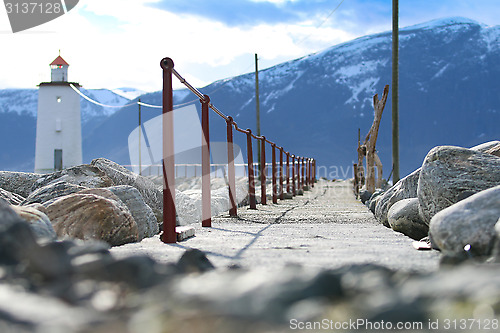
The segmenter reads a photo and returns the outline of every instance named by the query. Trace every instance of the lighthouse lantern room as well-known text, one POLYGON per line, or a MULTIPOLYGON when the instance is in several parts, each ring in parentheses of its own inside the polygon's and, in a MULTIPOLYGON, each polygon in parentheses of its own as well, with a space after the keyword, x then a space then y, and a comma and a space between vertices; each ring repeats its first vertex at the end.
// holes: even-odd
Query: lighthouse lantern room
POLYGON ((71 86, 78 90, 80 86, 77 82, 68 82, 68 69, 69 65, 60 55, 50 64, 51 70, 51 82, 43 82, 39 84, 36 138, 35 163, 35 172, 40 173, 49 173, 69 167, 82 164, 81 114, 80 113, 80 97, 71 86))

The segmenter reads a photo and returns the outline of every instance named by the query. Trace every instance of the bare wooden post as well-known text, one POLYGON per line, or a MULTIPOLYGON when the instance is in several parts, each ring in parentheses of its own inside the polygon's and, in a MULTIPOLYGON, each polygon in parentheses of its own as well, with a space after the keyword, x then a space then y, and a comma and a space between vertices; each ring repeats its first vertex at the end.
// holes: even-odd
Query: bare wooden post
POLYGON ((374 162, 377 169, 377 177, 376 186, 377 188, 381 188, 382 187, 383 169, 382 163, 377 153, 375 151, 374 156, 374 162))
POLYGON ((359 183, 358 170, 358 166, 355 162, 353 166, 354 168, 354 182, 353 187, 356 198, 360 197, 359 196, 359 183))
POLYGON ((373 99, 375 112, 374 119, 372 126, 365 139, 366 150, 367 154, 366 157, 367 163, 367 172, 366 187, 368 191, 373 193, 375 190, 375 149, 378 133, 380 123, 382 116, 383 111, 386 103, 389 91, 389 87, 387 84, 384 89, 383 95, 381 100, 378 99, 378 94, 375 95, 373 99))

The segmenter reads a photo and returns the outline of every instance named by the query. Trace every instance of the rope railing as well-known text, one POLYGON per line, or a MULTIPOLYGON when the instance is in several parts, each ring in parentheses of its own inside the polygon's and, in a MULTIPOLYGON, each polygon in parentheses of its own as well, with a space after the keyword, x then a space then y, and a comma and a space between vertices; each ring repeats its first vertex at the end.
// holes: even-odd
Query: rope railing
POLYGON ((247 167, 249 208, 256 209, 255 178, 255 169, 259 170, 261 187, 261 205, 267 205, 267 183, 266 143, 272 147, 272 202, 276 204, 280 200, 285 200, 285 188, 284 184, 286 180, 286 193, 292 197, 301 194, 309 186, 314 187, 314 181, 316 177, 316 161, 311 158, 302 157, 292 154, 264 136, 258 136, 252 133, 251 129, 241 129, 231 116, 227 116, 214 106, 208 95, 202 93, 183 78, 174 68, 174 62, 169 58, 163 58, 160 63, 163 73, 163 162, 162 166, 164 183, 163 192, 163 201, 164 205, 162 242, 173 243, 177 242, 176 227, 175 196, 175 167, 173 133, 174 126, 173 107, 173 95, 172 80, 174 76, 200 99, 202 111, 202 140, 201 144, 202 158, 202 227, 211 227, 211 208, 210 175, 211 171, 210 156, 209 109, 211 109, 218 115, 225 120, 227 132, 227 155, 228 159, 227 168, 228 186, 230 205, 229 214, 232 218, 237 216, 237 211, 233 141, 233 130, 246 135, 247 153, 247 167), (253 163, 253 145, 252 138, 260 142, 260 163, 253 163), (277 161, 277 149, 279 153, 279 161, 277 161))

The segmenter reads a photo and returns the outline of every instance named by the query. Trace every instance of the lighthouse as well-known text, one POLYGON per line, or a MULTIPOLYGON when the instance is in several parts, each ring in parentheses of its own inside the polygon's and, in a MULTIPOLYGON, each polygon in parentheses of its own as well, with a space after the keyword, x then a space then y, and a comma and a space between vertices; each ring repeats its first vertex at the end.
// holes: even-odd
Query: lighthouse
POLYGON ((50 64, 51 72, 51 82, 43 82, 39 84, 36 138, 35 161, 35 173, 49 173, 69 167, 82 164, 82 147, 80 101, 80 97, 73 89, 71 85, 77 89, 81 86, 75 82, 69 82, 68 77, 68 69, 69 65, 60 55, 50 64))

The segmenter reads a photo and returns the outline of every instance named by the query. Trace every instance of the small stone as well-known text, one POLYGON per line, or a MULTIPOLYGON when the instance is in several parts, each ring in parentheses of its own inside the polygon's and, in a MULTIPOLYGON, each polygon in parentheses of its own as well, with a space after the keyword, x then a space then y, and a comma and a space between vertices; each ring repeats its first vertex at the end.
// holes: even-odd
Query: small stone
POLYGON ((182 273, 201 273, 209 271, 215 268, 206 256, 205 253, 197 249, 190 249, 185 252, 179 260, 177 266, 182 273))
POLYGON ((363 204, 365 204, 371 197, 373 193, 365 189, 364 189, 360 191, 360 199, 363 204))

